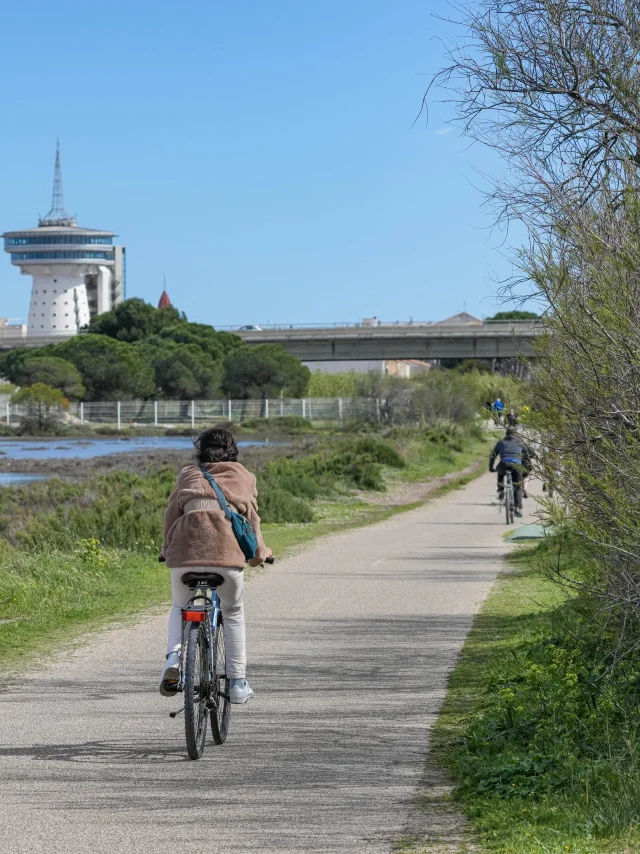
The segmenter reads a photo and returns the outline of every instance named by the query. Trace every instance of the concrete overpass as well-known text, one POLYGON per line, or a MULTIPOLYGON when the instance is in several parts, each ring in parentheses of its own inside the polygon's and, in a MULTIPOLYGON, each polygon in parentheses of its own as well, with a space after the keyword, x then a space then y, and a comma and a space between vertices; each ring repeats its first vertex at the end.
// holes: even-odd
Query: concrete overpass
POLYGON ((444 359, 512 359, 519 355, 534 356, 534 339, 542 328, 534 321, 510 321, 469 324, 457 324, 437 323, 420 325, 408 323, 371 326, 302 327, 282 327, 236 332, 247 344, 275 343, 281 345, 302 361, 417 359, 421 360, 444 359))
MULTIPOLYGON (((375 326, 364 325, 275 327, 258 330, 232 330, 248 344, 279 343, 302 361, 417 359, 422 360, 449 359, 512 359, 519 355, 534 356, 534 339, 541 330, 540 324, 534 321, 511 321, 461 324, 445 323, 420 324, 414 323, 382 324, 375 326)), ((28 336, 15 327, 0 327, 0 351, 18 347, 39 347, 69 340, 69 336, 28 336)))

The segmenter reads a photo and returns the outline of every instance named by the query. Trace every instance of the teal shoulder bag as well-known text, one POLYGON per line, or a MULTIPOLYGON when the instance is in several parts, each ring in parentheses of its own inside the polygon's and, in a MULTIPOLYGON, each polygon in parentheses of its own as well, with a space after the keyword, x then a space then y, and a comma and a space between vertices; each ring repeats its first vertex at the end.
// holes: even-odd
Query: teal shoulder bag
POLYGON ((211 474, 206 470, 204 466, 200 466, 201 471, 215 492, 218 501, 226 519, 230 521, 234 535, 246 559, 251 560, 255 558, 258 547, 257 537, 250 522, 245 517, 231 509, 223 492, 211 474))

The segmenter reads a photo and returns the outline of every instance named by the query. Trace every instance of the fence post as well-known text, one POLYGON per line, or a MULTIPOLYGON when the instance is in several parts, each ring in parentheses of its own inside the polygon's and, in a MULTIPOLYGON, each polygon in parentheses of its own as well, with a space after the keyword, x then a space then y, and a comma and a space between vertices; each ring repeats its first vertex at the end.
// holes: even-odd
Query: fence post
POLYGON ((8 401, 6 404, 6 424, 8 428, 10 425, 10 404, 8 401))
POLYGON ((230 397, 228 400, 228 421, 231 422, 232 418, 232 403, 230 397))
POLYGON ((117 428, 119 432, 121 428, 121 403, 119 400, 117 403, 117 428))
POLYGON ((158 401, 154 399, 154 426, 157 427, 158 425, 158 401))
POLYGON ((283 398, 281 395, 280 402, 280 416, 283 417, 284 415, 284 405, 283 398))
POLYGON ((302 417, 305 418, 306 418, 306 402, 304 398, 302 398, 302 417))
POLYGON ((265 397, 265 417, 268 421, 269 417, 269 399, 265 397))
POLYGON ((381 399, 377 398, 376 397, 376 415, 378 423, 381 419, 380 400, 381 399))
POLYGON ((84 424, 84 403, 80 401, 80 418, 81 424, 84 424))
POLYGON ((191 404, 191 426, 194 431, 195 429, 195 403, 192 399, 191 404))
POLYGON ((343 402, 342 397, 338 398, 338 419, 341 424, 343 420, 343 402))

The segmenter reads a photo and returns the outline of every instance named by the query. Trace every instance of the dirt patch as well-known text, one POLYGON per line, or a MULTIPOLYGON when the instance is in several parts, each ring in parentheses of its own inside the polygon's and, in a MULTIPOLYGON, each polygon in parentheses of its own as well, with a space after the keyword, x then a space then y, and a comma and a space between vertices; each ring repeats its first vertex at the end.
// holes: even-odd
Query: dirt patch
POLYGON ((395 507, 426 501, 433 492, 465 475, 472 475, 477 473, 486 466, 486 458, 482 457, 472 464, 463 469, 427 481, 414 483, 402 482, 396 482, 384 493, 360 492, 359 497, 365 502, 382 506, 395 507))

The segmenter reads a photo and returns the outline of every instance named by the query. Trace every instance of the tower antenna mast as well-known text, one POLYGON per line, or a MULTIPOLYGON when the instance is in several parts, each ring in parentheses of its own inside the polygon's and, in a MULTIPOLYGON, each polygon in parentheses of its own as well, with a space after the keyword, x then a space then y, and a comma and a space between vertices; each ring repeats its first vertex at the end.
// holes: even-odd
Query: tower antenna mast
POLYGON ((52 200, 52 208, 44 218, 39 219, 39 226, 78 226, 75 217, 66 212, 64 205, 63 187, 59 139, 57 139, 52 200))

